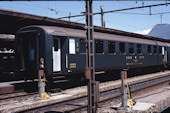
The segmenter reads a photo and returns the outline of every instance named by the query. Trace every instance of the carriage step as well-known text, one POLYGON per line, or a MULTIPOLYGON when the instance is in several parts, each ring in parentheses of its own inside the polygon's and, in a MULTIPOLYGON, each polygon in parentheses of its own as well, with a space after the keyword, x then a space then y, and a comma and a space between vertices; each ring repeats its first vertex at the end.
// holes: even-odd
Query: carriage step
POLYGON ((59 83, 68 82, 68 80, 60 80, 56 81, 53 81, 53 83, 59 83))
POLYGON ((65 79, 67 77, 63 76, 54 76, 51 78, 56 79, 65 79))
POLYGON ((53 72, 53 75, 60 75, 61 74, 60 70, 59 72, 53 72))

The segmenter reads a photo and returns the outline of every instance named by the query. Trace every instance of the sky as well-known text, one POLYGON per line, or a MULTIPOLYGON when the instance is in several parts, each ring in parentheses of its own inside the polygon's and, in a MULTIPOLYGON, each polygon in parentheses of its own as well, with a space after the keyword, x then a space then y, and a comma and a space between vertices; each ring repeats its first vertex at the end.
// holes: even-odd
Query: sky
MULTIPOLYGON (((138 9, 119 12, 111 13, 104 14, 104 20, 107 28, 109 28, 121 30, 129 32, 139 33, 142 34, 146 34, 157 24, 161 24, 161 13, 163 13, 162 18, 162 23, 165 24, 170 24, 170 5, 163 5, 165 6, 152 7, 151 10, 151 16, 150 13, 150 9, 148 8, 144 8, 138 9)), ((68 16, 71 12, 71 15, 78 15, 85 11, 85 1, 0 1, 0 9, 10 10, 20 12, 37 15, 54 18, 58 18, 68 16)), ((142 6, 166 3, 166 0, 164 1, 158 1, 154 0, 156 1, 93 1, 93 12, 100 12, 100 6, 103 6, 105 11, 115 10, 127 8, 142 6)), ((101 26, 101 15, 97 15, 93 16, 93 24, 99 26, 101 26)), ((74 22, 85 23, 85 17, 77 17, 75 18, 71 18, 71 22, 72 20, 74 22)), ((65 19, 63 20, 67 20, 69 19, 65 19)))

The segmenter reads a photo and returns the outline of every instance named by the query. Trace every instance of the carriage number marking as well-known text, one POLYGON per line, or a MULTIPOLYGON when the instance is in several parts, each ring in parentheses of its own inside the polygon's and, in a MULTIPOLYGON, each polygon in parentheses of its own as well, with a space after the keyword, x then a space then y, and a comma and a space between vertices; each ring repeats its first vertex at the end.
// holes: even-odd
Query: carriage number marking
POLYGON ((70 66, 68 67, 72 68, 76 68, 76 63, 70 63, 70 66))
POLYGON ((132 59, 132 56, 126 56, 126 59, 132 59))

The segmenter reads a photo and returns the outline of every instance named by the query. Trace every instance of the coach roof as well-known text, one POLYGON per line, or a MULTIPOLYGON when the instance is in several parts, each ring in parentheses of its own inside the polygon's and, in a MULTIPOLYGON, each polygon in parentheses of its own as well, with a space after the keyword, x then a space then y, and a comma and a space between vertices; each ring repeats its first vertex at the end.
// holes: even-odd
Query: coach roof
MULTIPOLYGON (((120 35, 105 33, 98 32, 94 32, 94 38, 97 39, 106 40, 110 40, 124 42, 128 42, 137 43, 144 44, 155 45, 157 44, 161 46, 165 46, 164 42, 156 41, 147 39, 143 39, 139 37, 135 37, 120 35)), ((32 26, 28 26, 21 29, 22 31, 25 28, 30 28, 30 27, 43 29, 45 31, 49 34, 56 36, 63 36, 76 37, 85 38, 86 36, 86 32, 85 30, 81 30, 69 28, 60 27, 50 26, 38 26, 34 25, 32 26)), ((144 34, 143 36, 145 36, 144 34)))

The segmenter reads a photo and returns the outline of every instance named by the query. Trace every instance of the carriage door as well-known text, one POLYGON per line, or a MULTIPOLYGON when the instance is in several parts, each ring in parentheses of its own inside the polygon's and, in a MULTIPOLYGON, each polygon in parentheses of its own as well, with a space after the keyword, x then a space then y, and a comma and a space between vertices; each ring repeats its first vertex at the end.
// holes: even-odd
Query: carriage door
POLYGON ((162 53, 164 56, 163 62, 164 61, 166 64, 167 60, 167 48, 166 47, 162 47, 162 53))
MULTIPOLYGON (((35 72, 37 68, 36 69, 37 64, 36 60, 38 56, 37 53, 38 53, 37 50, 38 52, 37 48, 38 49, 36 45, 39 44, 35 42, 39 42, 36 40, 38 39, 35 34, 31 33, 27 33, 21 36, 23 37, 19 40, 21 40, 20 44, 21 43, 20 45, 22 57, 21 59, 23 64, 22 68, 25 68, 27 71, 27 73, 31 72, 31 73, 35 72)), ((31 76, 30 74, 29 76, 31 76)))
POLYGON ((34 61, 34 39, 32 37, 29 41, 29 59, 30 61, 34 61))
POLYGON ((56 72, 61 71, 61 53, 60 44, 60 40, 58 38, 54 38, 53 43, 53 72, 56 72))

